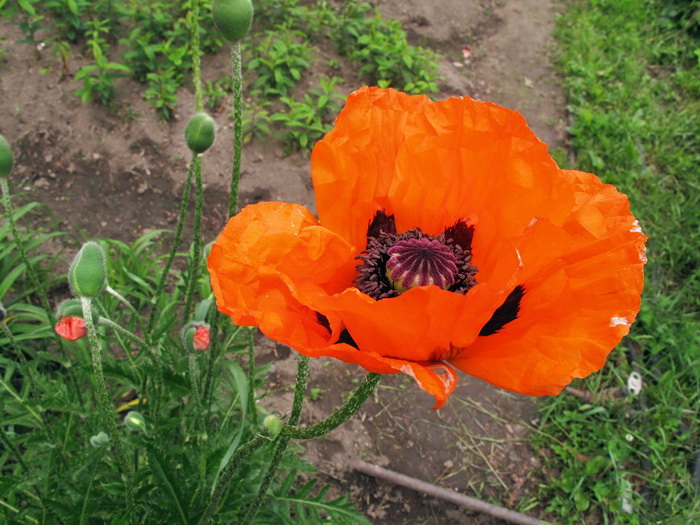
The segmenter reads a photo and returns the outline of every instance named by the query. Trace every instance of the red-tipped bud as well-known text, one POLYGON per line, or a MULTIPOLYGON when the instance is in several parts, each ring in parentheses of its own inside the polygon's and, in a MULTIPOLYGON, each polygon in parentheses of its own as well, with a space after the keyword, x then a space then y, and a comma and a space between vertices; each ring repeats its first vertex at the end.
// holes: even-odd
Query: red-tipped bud
POLYGON ((182 344, 188 352, 205 350, 210 345, 210 326, 206 323, 194 321, 184 326, 181 332, 181 336, 182 344))
POLYGON ((75 341, 84 337, 87 335, 87 330, 85 322, 83 318, 75 316, 71 316, 67 317, 61 317, 55 327, 56 334, 69 341, 75 341))
POLYGON ((210 328, 203 326, 198 326, 193 337, 193 345, 195 350, 202 351, 208 348, 210 341, 210 328))

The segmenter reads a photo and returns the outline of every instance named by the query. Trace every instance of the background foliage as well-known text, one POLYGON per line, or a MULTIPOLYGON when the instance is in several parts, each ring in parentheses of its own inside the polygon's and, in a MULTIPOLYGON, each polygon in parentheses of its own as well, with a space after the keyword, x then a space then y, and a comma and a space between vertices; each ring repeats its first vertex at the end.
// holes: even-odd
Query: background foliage
POLYGON ((612 356, 603 371, 573 385, 593 391, 596 401, 586 404, 570 396, 559 396, 542 406, 542 427, 534 442, 549 454, 548 466, 554 470, 542 487, 542 496, 550 500, 547 508, 565 523, 577 523, 580 515, 596 521, 631 523, 668 522, 673 518, 684 524, 700 519, 700 460, 698 445, 700 438, 700 321, 698 316, 700 224, 700 178, 700 118, 700 3, 693 1, 598 0, 569 2, 569 11, 559 19, 557 34, 562 49, 558 62, 568 94, 574 167, 594 173, 629 196, 633 212, 649 237, 642 309, 630 335, 612 356), (610 388, 625 386, 630 372, 640 372, 645 381, 640 396, 610 397, 610 388))

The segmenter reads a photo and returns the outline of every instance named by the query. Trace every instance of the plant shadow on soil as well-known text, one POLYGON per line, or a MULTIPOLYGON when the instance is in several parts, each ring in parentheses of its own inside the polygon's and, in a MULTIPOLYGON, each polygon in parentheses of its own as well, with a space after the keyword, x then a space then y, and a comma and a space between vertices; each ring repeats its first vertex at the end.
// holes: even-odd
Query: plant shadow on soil
MULTIPOLYGON (((92 104, 84 104, 71 94, 79 86, 70 79, 59 80, 60 62, 45 50, 38 59, 30 45, 13 43, 21 37, 17 27, 5 21, 0 24, 0 37, 8 54, 0 64, 0 131, 19 149, 11 181, 15 192, 47 205, 60 222, 60 228, 80 238, 115 238, 129 243, 154 228, 173 229, 190 153, 182 140, 186 117, 195 105, 190 89, 179 90, 179 119, 166 124, 150 111, 141 96, 142 87, 123 79, 118 86, 120 98, 134 118, 111 114, 92 104)), ((506 392, 460 373, 460 385, 442 410, 432 411, 433 399, 419 389, 407 375, 387 376, 357 417, 322 439, 305 443, 305 456, 323 472, 322 478, 334 485, 337 493, 347 493, 376 524, 501 523, 496 519, 471 512, 359 474, 352 469, 353 459, 360 458, 419 479, 518 510, 536 499, 540 463, 530 447, 529 437, 536 414, 535 400, 506 392)), ((412 42, 434 49, 440 56, 441 91, 436 98, 467 95, 517 109, 524 114, 536 134, 553 148, 565 145, 563 92, 558 86, 548 59, 555 3, 537 0, 441 0, 439 10, 432 3, 415 0, 379 0, 374 2, 386 17, 402 20, 412 42)), ((285 155, 279 143, 253 140, 244 147, 239 206, 266 200, 296 202, 315 210, 307 157, 300 154, 285 155)), ((214 239, 226 221, 232 127, 224 112, 216 117, 219 127, 218 141, 204 159, 205 207, 203 233, 206 242, 214 239)), ((306 404, 302 423, 320 420, 331 412, 364 375, 361 369, 332 360, 312 360, 310 386, 316 399, 306 404)), ((297 353, 259 336, 258 359, 272 365, 261 404, 269 411, 285 415, 291 404, 297 353)), ((209 79, 228 67, 225 52, 203 62, 203 76, 209 79)), ((363 80, 346 77, 343 88, 347 93, 363 85, 363 80)), ((69 69, 74 74, 86 60, 75 55, 69 69)), ((528 513, 543 515, 537 506, 528 513)), ((334 51, 323 49, 324 56, 334 51)))

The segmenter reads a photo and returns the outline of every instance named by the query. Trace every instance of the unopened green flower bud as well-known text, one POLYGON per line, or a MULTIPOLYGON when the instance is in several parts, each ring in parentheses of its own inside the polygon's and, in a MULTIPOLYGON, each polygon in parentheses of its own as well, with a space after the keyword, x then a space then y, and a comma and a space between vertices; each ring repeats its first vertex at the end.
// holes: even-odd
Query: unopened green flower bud
POLYGON ((133 431, 145 431, 146 425, 143 415, 135 411, 131 411, 125 416, 124 423, 127 428, 133 431))
POLYGON ((95 448, 99 448, 108 445, 109 441, 109 436, 104 432, 102 431, 97 434, 89 438, 90 445, 95 448))
POLYGON ((268 431, 272 437, 277 437, 280 433, 283 427, 283 424, 279 418, 273 415, 267 415, 263 421, 263 425, 268 431))
POLYGON ((0 177, 4 178, 8 177, 12 170, 14 162, 13 154, 10 146, 7 140, 0 134, 0 177))
POLYGON ((251 0, 212 0, 212 15, 214 23, 225 39, 233 43, 237 42, 247 35, 250 29, 253 18, 253 8, 251 0))
POLYGON ((74 294, 79 297, 85 297, 94 298, 104 291, 108 286, 107 277, 105 255, 100 245, 94 242, 87 242, 82 247, 74 259, 71 265, 68 273, 69 279, 69 283, 74 294))
POLYGON ((215 139, 216 133, 216 125, 214 120, 206 113, 202 112, 198 112, 191 118, 186 127, 185 132, 185 137, 187 145, 191 151, 197 154, 201 154, 211 147, 215 139))
MULTIPOLYGON (((81 301, 74 298, 63 300, 56 308, 55 313, 55 318, 74 317, 83 317, 83 311, 81 301)), ((93 310, 92 315, 93 323, 97 323, 99 316, 97 312, 93 310)))

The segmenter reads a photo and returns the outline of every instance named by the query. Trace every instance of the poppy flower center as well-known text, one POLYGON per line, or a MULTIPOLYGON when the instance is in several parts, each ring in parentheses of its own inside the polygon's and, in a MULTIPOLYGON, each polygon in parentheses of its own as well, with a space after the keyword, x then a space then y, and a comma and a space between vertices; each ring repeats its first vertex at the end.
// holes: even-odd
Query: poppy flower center
POLYGON ((425 237, 402 240, 387 250, 389 258, 386 264, 386 274, 395 289, 402 292, 414 287, 435 285, 445 289, 454 283, 458 269, 455 255, 449 247, 437 240, 425 237))
POLYGON ((475 276, 478 270, 471 262, 471 236, 473 229, 461 220, 438 236, 425 235, 419 228, 396 234, 392 216, 379 212, 369 226, 367 236, 367 247, 357 258, 362 262, 356 266, 358 273, 354 281, 358 290, 377 300, 394 297, 414 287, 433 285, 452 292, 464 294, 477 283, 475 276))

